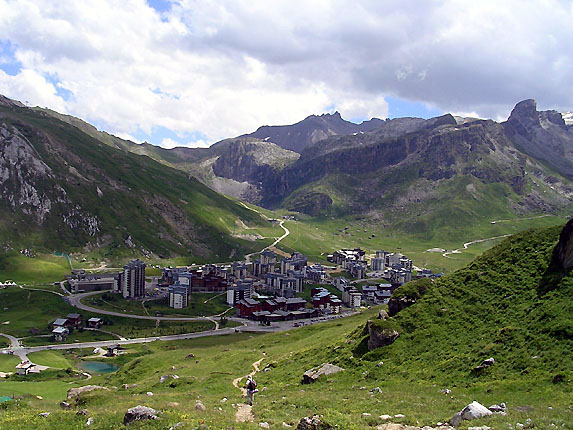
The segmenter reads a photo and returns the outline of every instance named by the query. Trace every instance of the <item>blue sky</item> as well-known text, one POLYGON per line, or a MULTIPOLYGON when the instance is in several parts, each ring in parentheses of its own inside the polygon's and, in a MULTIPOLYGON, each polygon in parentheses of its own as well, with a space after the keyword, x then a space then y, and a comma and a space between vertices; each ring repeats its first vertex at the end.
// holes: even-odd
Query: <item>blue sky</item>
POLYGON ((0 0, 0 94, 25 102, 77 116, 110 133, 136 141, 171 147, 175 145, 202 146, 258 129, 262 125, 293 124, 310 115, 339 111, 343 118, 357 123, 365 119, 410 116, 427 118, 448 113, 504 120, 518 101, 534 97, 541 109, 573 110, 573 52, 569 46, 573 36, 573 8, 570 2, 555 0, 485 0, 389 1, 373 2, 369 0, 317 2, 301 0, 218 0, 142 0, 89 2, 37 0, 31 2, 0 0))

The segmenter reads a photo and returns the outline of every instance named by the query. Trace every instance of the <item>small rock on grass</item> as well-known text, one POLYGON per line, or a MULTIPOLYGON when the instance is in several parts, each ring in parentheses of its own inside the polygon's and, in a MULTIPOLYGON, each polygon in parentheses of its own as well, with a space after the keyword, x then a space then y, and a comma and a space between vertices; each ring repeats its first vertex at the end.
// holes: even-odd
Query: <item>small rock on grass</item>
POLYGON ((206 407, 205 406, 201 401, 197 401, 195 407, 196 410, 201 412, 206 411, 206 407))
POLYGON ((260 422, 259 425, 259 427, 266 429, 269 429, 270 428, 270 424, 267 422, 260 422))
POLYGON ((47 417, 50 415, 50 412, 43 412, 38 414, 40 415, 38 416, 47 417))
POLYGON ((405 418, 405 415, 403 414, 397 414, 393 416, 395 417, 393 418, 400 419, 405 418))
POLYGON ((379 419, 384 420, 388 420, 392 418, 392 416, 390 415, 384 414, 379 416, 379 419))
POLYGON ((88 420, 87 420, 85 425, 87 426, 91 426, 93 424, 94 420, 92 417, 89 417, 88 420))
POLYGON ((138 405, 138 406, 128 409, 125 414, 123 422, 125 426, 137 421, 153 419, 152 420, 158 419, 157 415, 157 411, 151 408, 144 406, 138 405))

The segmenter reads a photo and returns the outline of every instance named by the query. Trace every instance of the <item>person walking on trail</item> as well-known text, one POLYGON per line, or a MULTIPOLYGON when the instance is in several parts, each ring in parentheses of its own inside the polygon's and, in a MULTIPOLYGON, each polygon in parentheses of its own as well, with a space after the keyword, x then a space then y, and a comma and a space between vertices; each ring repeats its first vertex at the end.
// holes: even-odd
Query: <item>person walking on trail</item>
POLYGON ((246 386, 247 398, 248 403, 252 406, 255 392, 258 392, 257 388, 257 384, 255 380, 253 379, 251 375, 248 375, 247 378, 246 386))

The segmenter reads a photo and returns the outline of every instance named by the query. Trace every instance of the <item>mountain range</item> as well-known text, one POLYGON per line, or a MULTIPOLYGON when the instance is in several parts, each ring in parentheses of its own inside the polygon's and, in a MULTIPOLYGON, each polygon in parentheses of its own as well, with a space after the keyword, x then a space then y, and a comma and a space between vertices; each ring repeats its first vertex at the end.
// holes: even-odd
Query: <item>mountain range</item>
MULTIPOLYGON (((102 245, 105 241, 123 246, 129 236, 141 238, 142 247, 166 255, 197 254, 208 255, 214 243, 225 248, 217 253, 239 252, 240 245, 228 234, 232 216, 253 223, 261 222, 254 214, 218 194, 223 194, 271 209, 286 209, 321 218, 361 218, 381 228, 390 227, 418 237, 456 237, 461 229, 481 220, 570 211, 573 192, 573 128, 568 113, 538 111, 534 100, 526 100, 517 104, 506 122, 445 115, 429 119, 416 118, 374 119, 357 124, 344 120, 339 113, 310 116, 296 124, 279 126, 262 126, 254 132, 218 142, 208 148, 184 148, 164 149, 147 143, 137 144, 100 131, 82 120, 46 109, 28 107, 3 97, 0 101, 1 148, 6 152, 9 141, 28 142, 29 148, 20 153, 18 163, 10 162, 3 169, 2 178, 19 178, 18 193, 3 191, 3 232, 11 232, 9 219, 31 220, 37 242, 50 243, 65 238, 69 243, 102 245), (130 213, 128 221, 137 223, 136 234, 127 227, 126 208, 106 203, 104 216, 101 208, 102 198, 124 203, 126 194, 139 202, 132 205, 146 209, 135 217, 130 213), (200 215, 205 203, 225 212, 228 218, 226 232, 219 222, 200 215), (70 207, 57 215, 38 198, 42 192, 50 196, 47 201, 70 207), (151 220, 162 227, 152 240, 146 226, 151 220), (45 241, 45 227, 51 224, 52 241, 45 241), (51 184, 44 191, 33 181, 51 184), (77 194, 66 188, 76 185, 77 194)), ((9 237, 25 237, 15 233, 9 237)))

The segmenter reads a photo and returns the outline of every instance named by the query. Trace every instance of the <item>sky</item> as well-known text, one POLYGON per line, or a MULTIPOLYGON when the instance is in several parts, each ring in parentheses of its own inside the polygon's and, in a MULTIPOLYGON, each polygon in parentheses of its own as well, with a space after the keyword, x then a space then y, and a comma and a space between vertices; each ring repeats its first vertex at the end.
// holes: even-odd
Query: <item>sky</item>
POLYGON ((409 116, 430 117, 446 113, 505 120, 516 103, 526 98, 536 98, 539 109, 573 110, 573 1, 545 0, 382 0, 120 0, 0 0, 0 94, 23 102, 76 116, 110 133, 138 142, 145 141, 168 148, 176 146, 207 146, 222 139, 254 131, 261 125, 293 124, 312 114, 340 112, 343 118, 356 122, 366 119, 409 116))

